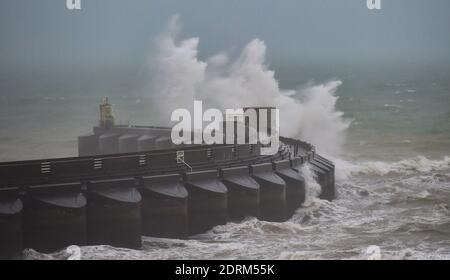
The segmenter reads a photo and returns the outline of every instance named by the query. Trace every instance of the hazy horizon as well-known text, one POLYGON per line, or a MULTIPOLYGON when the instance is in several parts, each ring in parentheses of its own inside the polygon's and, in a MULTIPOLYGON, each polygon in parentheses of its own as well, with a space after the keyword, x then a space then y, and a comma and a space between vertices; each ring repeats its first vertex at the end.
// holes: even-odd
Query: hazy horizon
POLYGON ((124 2, 116 0, 82 1, 82 11, 70 11, 66 9, 64 0, 45 0, 39 1, 9 0, 1 2, 0 31, 0 91, 2 95, 67 90, 76 92, 131 91, 140 86, 145 77, 144 72, 154 38, 162 32, 171 15, 179 14, 182 27, 179 38, 200 37, 199 57, 203 59, 220 52, 236 53, 254 37, 263 40, 267 46, 267 59, 271 67, 277 71, 288 72, 292 69, 303 74, 299 81, 314 79, 315 72, 328 72, 323 78, 332 78, 341 74, 341 65, 367 70, 398 68, 414 71, 436 71, 450 64, 450 35, 448 31, 450 2, 443 0, 428 1, 406 0, 382 1, 382 11, 368 10, 364 0, 281 1, 276 3, 267 0, 229 1, 179 1, 163 0, 153 1, 135 0, 124 2))

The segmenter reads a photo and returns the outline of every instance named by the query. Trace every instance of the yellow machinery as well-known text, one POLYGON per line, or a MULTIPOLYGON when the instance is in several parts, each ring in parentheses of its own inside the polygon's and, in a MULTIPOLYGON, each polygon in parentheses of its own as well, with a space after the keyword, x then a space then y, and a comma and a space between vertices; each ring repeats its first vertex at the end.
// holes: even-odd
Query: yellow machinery
POLYGON ((112 106, 109 102, 107 97, 106 97, 103 102, 103 103, 99 105, 100 111, 100 126, 107 129, 113 126, 114 126, 114 119, 112 106))

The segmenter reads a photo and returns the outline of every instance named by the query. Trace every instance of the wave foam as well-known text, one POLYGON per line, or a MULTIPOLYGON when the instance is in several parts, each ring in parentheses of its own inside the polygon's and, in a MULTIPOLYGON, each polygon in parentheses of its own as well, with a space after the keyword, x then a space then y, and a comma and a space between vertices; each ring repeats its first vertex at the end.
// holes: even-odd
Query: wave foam
POLYGON ((238 55, 232 55, 222 52, 204 61, 198 58, 199 38, 189 38, 181 41, 177 40, 177 35, 180 29, 177 15, 170 20, 168 30, 160 36, 156 42, 156 50, 149 64, 152 80, 151 87, 154 104, 158 104, 157 110, 162 119, 159 121, 166 122, 170 119, 170 113, 177 108, 191 109, 194 100, 201 100, 208 106, 221 109, 246 107, 251 106, 274 106, 280 109, 280 133, 287 137, 298 138, 313 143, 321 153, 330 154, 338 154, 343 143, 349 122, 343 119, 343 113, 336 110, 336 103, 338 99, 335 93, 342 82, 337 80, 317 85, 309 85, 298 90, 282 90, 275 78, 275 72, 271 71, 266 63, 266 45, 261 39, 255 39, 249 42, 238 55))
POLYGON ((369 161, 352 163, 341 159, 334 159, 336 166, 336 176, 338 180, 344 180, 350 176, 355 175, 376 175, 383 176, 393 174, 408 175, 417 172, 423 173, 442 170, 446 170, 450 168, 450 157, 446 156, 440 160, 429 159, 423 156, 414 157, 395 162, 369 161))

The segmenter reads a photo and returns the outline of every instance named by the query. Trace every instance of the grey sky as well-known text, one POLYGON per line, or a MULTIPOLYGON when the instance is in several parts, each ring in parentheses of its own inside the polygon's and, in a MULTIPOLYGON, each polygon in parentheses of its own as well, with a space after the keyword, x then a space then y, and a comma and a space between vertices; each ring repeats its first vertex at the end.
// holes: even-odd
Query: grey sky
POLYGON ((11 84, 11 80, 17 76, 23 77, 38 72, 44 78, 60 75, 82 76, 93 71, 106 76, 118 69, 135 69, 142 67, 150 49, 151 41, 163 28, 171 15, 178 13, 183 27, 181 37, 196 36, 200 37, 200 56, 205 57, 223 50, 239 49, 250 40, 257 37, 265 41, 268 47, 269 60, 275 62, 304 63, 319 63, 326 61, 357 63, 390 62, 396 63, 411 62, 450 62, 450 0, 382 0, 382 11, 373 11, 366 9, 366 0, 140 0, 82 0, 82 11, 68 11, 65 7, 65 0, 2 0, 0 4, 0 66, 1 82, 11 84))

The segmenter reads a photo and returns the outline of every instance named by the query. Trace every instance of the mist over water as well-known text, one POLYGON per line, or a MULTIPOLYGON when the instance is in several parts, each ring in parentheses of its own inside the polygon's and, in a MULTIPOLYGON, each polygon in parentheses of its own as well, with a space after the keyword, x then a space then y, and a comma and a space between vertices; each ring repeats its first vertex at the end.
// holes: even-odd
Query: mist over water
MULTIPOLYGON (((171 110, 180 107, 191 108, 194 99, 203 100, 208 107, 224 109, 246 106, 277 106, 280 110, 281 135, 307 140, 314 144, 320 153, 331 158, 336 164, 338 198, 331 203, 316 198, 320 187, 307 175, 307 200, 288 222, 272 223, 249 218, 241 222, 218 226, 210 231, 187 240, 172 240, 144 237, 143 250, 139 251, 105 246, 82 247, 82 257, 89 259, 199 259, 265 259, 366 258, 365 249, 371 245, 380 246, 383 259, 450 259, 450 70, 422 71, 418 74, 410 74, 408 66, 397 72, 372 70, 370 64, 361 68, 340 66, 331 75, 318 71, 316 79, 324 82, 304 82, 303 76, 312 74, 286 64, 278 67, 289 71, 274 72, 266 60, 266 44, 258 39, 252 40, 239 51, 222 52, 207 59, 199 59, 199 38, 180 39, 178 33, 180 26, 177 17, 172 17, 166 30, 156 39, 148 63, 147 87, 145 93, 128 93, 112 98, 118 118, 126 123, 151 124, 168 122, 171 110)), ((11 160, 76 155, 76 136, 88 131, 97 121, 97 106, 100 96, 88 97, 67 97, 60 93, 47 93, 31 98, 2 97, 0 116, 2 121, 0 155, 3 160, 11 160)), ((27 249, 26 258, 66 258, 64 250, 46 255, 27 249)))

